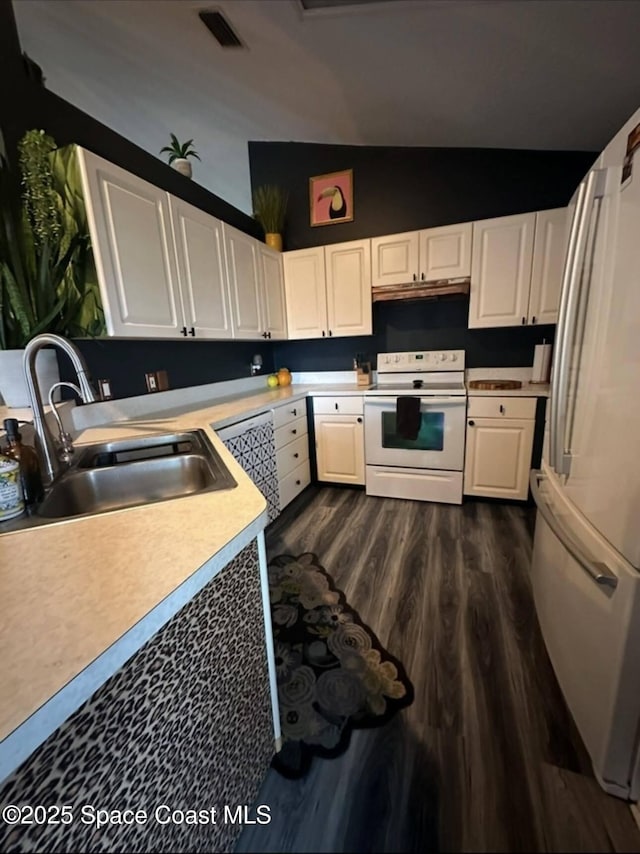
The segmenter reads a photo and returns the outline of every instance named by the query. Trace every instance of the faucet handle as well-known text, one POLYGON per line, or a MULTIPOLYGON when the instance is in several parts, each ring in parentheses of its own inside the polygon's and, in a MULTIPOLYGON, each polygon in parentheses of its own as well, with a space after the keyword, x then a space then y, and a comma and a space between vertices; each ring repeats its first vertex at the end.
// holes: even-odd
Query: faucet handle
POLYGON ((68 465, 69 465, 74 455, 75 451, 71 435, 67 432, 61 431, 58 438, 59 444, 57 448, 57 454, 60 461, 68 465))

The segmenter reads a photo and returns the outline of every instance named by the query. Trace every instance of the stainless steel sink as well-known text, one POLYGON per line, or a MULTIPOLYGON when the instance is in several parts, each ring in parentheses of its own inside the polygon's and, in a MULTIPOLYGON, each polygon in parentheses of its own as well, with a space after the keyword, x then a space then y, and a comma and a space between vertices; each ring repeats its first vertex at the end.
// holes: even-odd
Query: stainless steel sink
POLYGON ((96 514, 201 493, 233 488, 237 485, 203 431, 197 430, 176 434, 154 435, 90 445, 77 449, 77 460, 53 485, 38 510, 38 515, 45 518, 61 518, 96 514))

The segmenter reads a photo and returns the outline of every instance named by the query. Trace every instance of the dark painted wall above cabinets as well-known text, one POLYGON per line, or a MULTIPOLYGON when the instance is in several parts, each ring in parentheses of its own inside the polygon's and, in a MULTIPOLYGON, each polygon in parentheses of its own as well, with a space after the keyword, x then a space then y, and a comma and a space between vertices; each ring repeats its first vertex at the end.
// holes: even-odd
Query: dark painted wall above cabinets
POLYGON ((574 152, 457 148, 417 148, 350 146, 285 142, 249 142, 249 152, 252 187, 276 183, 290 190, 284 248, 289 250, 418 229, 563 206, 567 204, 576 186, 597 157, 597 152, 574 152), (309 217, 309 177, 353 168, 354 198, 354 220, 348 223, 311 227, 309 217))
POLYGON ((418 350, 461 349, 466 350, 466 366, 470 368, 483 367, 527 367, 532 365, 535 345, 542 342, 553 343, 556 326, 531 326, 488 329, 467 329, 467 322, 469 301, 467 297, 452 297, 437 300, 374 302, 374 335, 352 338, 335 338, 310 341, 274 341, 274 357, 276 369, 284 365, 293 371, 351 370, 355 353, 365 353, 376 367, 376 353, 418 350))

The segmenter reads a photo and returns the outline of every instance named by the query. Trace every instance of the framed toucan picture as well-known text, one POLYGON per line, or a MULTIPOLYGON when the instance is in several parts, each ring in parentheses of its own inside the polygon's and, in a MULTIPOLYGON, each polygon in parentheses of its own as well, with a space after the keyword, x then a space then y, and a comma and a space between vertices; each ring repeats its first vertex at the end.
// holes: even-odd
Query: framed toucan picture
POLYGON ((353 201, 353 169, 317 176, 309 178, 310 209, 310 222, 311 226, 325 225, 348 222, 354 220, 353 201))

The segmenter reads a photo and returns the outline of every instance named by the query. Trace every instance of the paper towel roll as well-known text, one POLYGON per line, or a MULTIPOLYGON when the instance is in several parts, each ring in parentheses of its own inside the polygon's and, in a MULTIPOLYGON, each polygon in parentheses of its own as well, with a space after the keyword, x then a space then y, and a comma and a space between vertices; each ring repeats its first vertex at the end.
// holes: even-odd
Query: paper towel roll
POLYGON ((541 344, 535 346, 531 383, 549 383, 550 374, 552 344, 541 344))

